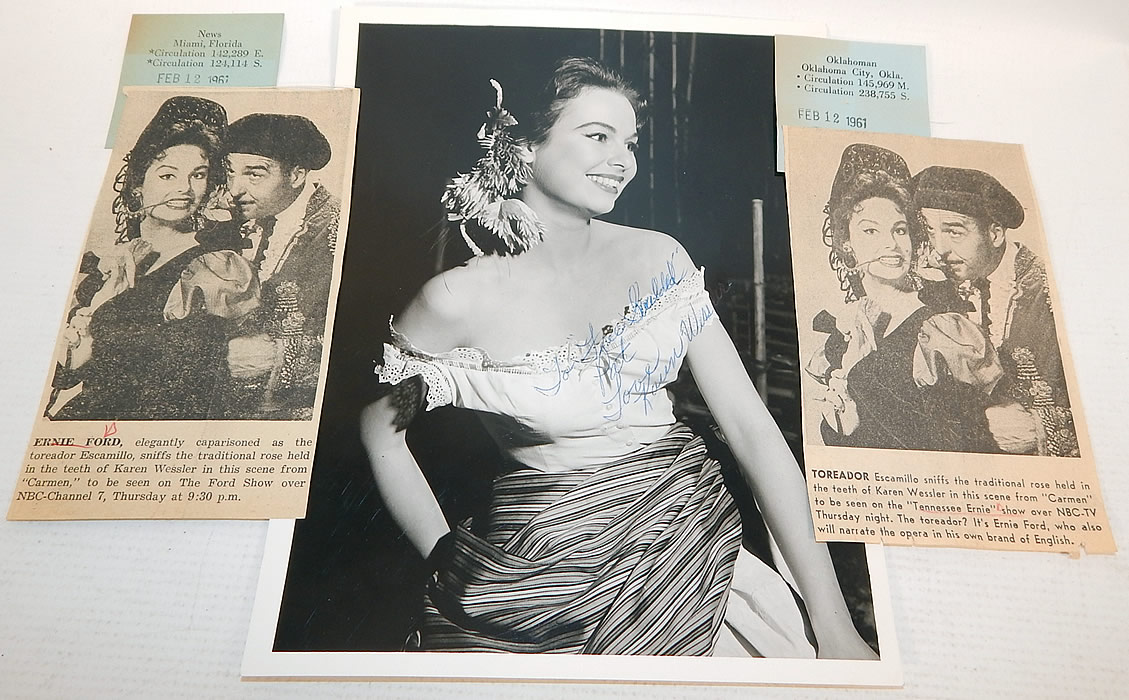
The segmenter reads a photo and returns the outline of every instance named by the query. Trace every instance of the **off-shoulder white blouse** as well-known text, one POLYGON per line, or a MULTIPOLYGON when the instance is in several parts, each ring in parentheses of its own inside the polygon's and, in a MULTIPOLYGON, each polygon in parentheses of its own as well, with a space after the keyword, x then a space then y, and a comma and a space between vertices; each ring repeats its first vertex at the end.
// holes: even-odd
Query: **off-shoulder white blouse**
POLYGON ((675 379, 692 340, 717 317, 704 286, 704 270, 698 269, 644 296, 633 298, 620 318, 600 328, 592 327, 587 338, 570 337, 561 345, 499 361, 480 348, 464 347, 433 353, 417 347, 389 321, 393 343, 384 345, 384 364, 376 369, 380 381, 395 384, 419 375, 427 385, 426 409, 449 404, 482 412, 483 422, 500 447, 519 462, 544 471, 570 470, 611 462, 663 436, 674 422, 673 407, 665 387, 675 379))

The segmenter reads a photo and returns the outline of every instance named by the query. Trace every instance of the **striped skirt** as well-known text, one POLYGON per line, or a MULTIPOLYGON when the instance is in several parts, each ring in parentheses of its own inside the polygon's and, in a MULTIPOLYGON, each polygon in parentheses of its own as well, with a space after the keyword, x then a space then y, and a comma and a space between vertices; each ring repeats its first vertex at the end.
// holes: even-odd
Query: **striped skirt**
POLYGON ((679 424, 660 440, 610 465, 554 474, 524 468, 495 481, 489 522, 456 528, 453 556, 428 592, 421 631, 421 648, 436 651, 484 651, 670 655, 710 655, 725 613, 728 590, 741 539, 740 517, 715 460, 708 457, 704 442, 679 424))

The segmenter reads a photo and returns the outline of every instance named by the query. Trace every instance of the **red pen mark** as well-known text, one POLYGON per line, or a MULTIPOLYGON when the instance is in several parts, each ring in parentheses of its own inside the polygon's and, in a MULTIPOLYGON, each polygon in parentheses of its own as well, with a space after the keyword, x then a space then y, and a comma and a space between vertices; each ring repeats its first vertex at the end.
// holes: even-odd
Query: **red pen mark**
POLYGON ((1003 512, 1001 502, 994 502, 992 514, 1005 517, 1020 517, 1024 514, 1021 512, 1015 512, 1009 513, 1003 512))
POLYGON ((103 437, 108 437, 108 436, 116 434, 117 431, 116 422, 112 422, 106 425, 103 437))

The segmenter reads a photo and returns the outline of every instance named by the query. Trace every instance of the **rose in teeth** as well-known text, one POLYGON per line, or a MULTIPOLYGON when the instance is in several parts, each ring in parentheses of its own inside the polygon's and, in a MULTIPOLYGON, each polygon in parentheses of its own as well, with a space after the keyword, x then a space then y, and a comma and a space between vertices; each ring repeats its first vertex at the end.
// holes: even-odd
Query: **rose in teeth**
POLYGON ((913 245, 909 232, 908 218, 897 203, 885 197, 875 196, 860 201, 854 208, 848 223, 849 242, 859 270, 864 276, 864 284, 876 278, 897 285, 910 271, 910 255, 913 245))

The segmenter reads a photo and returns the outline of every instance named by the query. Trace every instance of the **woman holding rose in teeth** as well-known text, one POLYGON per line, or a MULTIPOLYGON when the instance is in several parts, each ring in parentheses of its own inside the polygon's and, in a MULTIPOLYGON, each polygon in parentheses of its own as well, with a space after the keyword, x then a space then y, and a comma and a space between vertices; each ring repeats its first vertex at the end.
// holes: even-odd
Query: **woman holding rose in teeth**
POLYGON ((219 384, 226 380, 228 337, 240 320, 259 303, 259 282, 248 264, 236 251, 238 240, 220 240, 215 223, 204 217, 204 211, 225 180, 223 140, 228 125, 226 110, 214 101, 192 96, 175 96, 165 101, 138 137, 115 181, 116 241, 107 248, 85 254, 79 270, 86 275, 76 289, 64 336, 66 347, 53 380, 54 391, 46 414, 53 419, 90 420, 174 420, 220 418, 224 407, 216 405, 219 384), (70 394, 65 402, 54 400, 65 392, 70 394))
POLYGON ((922 264, 928 253, 927 238, 911 194, 909 169, 899 154, 870 144, 852 144, 844 150, 825 211, 824 241, 830 248, 829 261, 845 294, 845 305, 834 315, 824 310, 813 319, 813 329, 830 335, 823 348, 808 362, 807 371, 819 383, 816 398, 823 416, 821 431, 825 445, 963 452, 998 452, 984 417, 989 395, 1002 374, 997 356, 982 330, 959 312, 964 303, 943 275, 932 281, 922 264))

